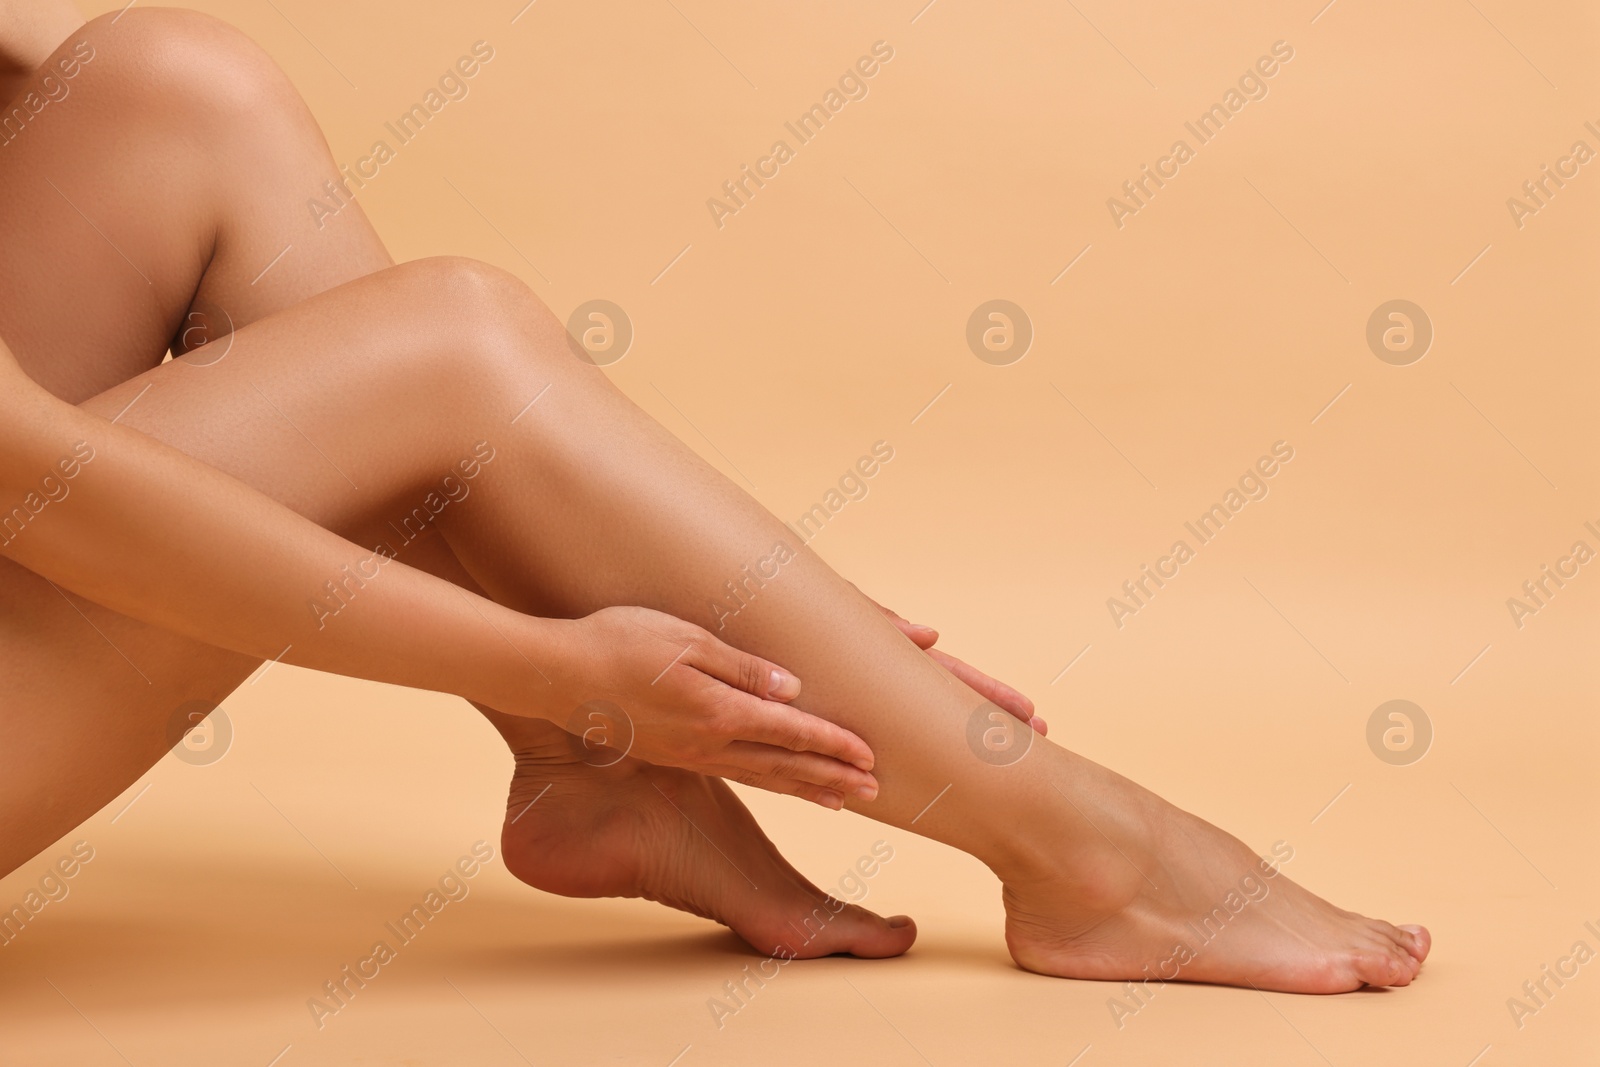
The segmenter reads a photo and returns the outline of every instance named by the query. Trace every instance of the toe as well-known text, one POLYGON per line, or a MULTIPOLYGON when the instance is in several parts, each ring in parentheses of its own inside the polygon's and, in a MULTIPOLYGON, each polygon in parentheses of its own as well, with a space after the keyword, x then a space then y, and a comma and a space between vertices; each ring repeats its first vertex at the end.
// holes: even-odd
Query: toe
POLYGON ((1396 945, 1391 945, 1389 952, 1392 978, 1390 984, 1398 986, 1408 985, 1417 975, 1419 968, 1419 964, 1403 947, 1396 945))
POLYGON ((1401 958, 1405 955, 1390 944, 1379 944, 1375 942, 1368 947, 1354 951, 1351 960, 1354 972, 1361 981, 1370 986, 1402 986, 1410 983, 1412 973, 1410 968, 1401 958))
POLYGON ((1419 963, 1425 960, 1431 948, 1431 934, 1425 927, 1413 924, 1407 924, 1397 928, 1409 936, 1408 951, 1419 963))
POLYGON ((829 899, 819 891, 796 899, 789 907, 775 909, 764 905, 757 913, 733 919, 727 923, 749 943, 760 951, 789 958, 808 959, 840 954, 846 954, 862 958, 887 958, 903 954, 916 939, 916 925, 905 915, 887 919, 859 906, 829 899))
POLYGON ((1413 976, 1408 957, 1402 959, 1402 954, 1385 952, 1383 965, 1386 973, 1385 980, 1380 984, 1392 987, 1402 987, 1409 984, 1413 976))
POLYGON ((1406 953, 1410 954, 1412 943, 1412 935, 1394 925, 1382 920, 1369 920, 1369 928, 1381 938, 1392 943, 1406 953))
POLYGON ((1379 920, 1368 920, 1369 929, 1385 940, 1390 941, 1403 955, 1403 959, 1414 978, 1419 970, 1422 962, 1426 956, 1430 942, 1426 928, 1414 925, 1401 927, 1379 920))
POLYGON ((887 918, 855 905, 849 905, 832 922, 836 946, 830 951, 845 952, 861 958, 886 958, 900 955, 909 949, 917 937, 917 927, 909 916, 900 915, 887 918))

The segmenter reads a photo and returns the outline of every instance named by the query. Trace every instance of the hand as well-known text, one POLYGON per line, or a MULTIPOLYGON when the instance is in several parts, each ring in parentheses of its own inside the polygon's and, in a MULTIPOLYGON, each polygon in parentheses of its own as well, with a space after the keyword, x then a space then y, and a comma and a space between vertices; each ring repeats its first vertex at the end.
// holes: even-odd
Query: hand
POLYGON ((556 716, 551 721, 576 733, 607 762, 602 746, 617 747, 616 759, 629 754, 655 764, 677 767, 803 798, 837 810, 847 795, 871 801, 877 794, 872 752, 858 735, 787 704, 800 694, 800 681, 777 665, 729 646, 700 627, 666 614, 641 607, 610 607, 571 623, 570 639, 563 642, 559 669, 549 676, 559 695, 557 706, 579 714, 572 723, 556 716), (621 709, 622 723, 604 722, 616 713, 582 711, 593 701, 607 701, 621 709))
POLYGON ((1046 721, 1034 714, 1035 705, 1029 698, 1014 688, 991 677, 961 660, 933 647, 939 636, 931 627, 908 621, 889 608, 872 601, 897 628, 938 663, 986 699, 1029 725, 1042 736, 1047 734, 1048 728, 1046 721))

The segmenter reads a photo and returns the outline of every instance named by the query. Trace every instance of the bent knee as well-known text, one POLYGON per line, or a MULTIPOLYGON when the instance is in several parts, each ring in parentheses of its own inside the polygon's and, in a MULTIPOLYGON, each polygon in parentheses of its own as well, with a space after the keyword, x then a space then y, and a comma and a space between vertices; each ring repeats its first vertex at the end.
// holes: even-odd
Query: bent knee
POLYGON ((465 333, 463 337, 483 346, 520 337, 530 340, 553 329, 558 336, 563 330, 559 320, 527 284, 509 271, 475 259, 456 256, 435 256, 407 262, 393 269, 416 295, 465 333))
POLYGON ((537 309, 548 311, 535 293, 515 274, 489 263, 463 256, 439 255, 414 260, 402 265, 403 269, 414 272, 445 299, 468 303, 486 311, 494 309, 527 311, 537 309))
POLYGON ((389 296, 419 336, 427 338, 425 348, 451 362, 457 375, 469 364, 475 379, 490 385, 525 379, 531 370, 545 381, 596 374, 594 368, 575 357, 568 346, 565 325, 519 277, 494 265, 463 257, 441 256, 406 262, 384 272, 393 288, 389 296))
POLYGON ((107 100, 138 115, 142 130, 179 128, 203 140, 242 129, 244 120, 258 133, 264 121, 277 114, 292 114, 298 122, 311 119, 293 85, 264 50, 241 31, 219 19, 197 11, 169 8, 129 8, 90 20, 62 46, 57 55, 74 55, 80 62, 79 84, 83 92, 100 94, 107 100))

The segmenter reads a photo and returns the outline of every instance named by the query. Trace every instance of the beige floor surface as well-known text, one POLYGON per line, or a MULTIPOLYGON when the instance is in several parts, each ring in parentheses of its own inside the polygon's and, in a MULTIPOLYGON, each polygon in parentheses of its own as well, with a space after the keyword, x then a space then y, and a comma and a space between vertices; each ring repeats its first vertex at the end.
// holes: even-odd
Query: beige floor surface
POLYGON ((896 853, 870 885, 869 905, 916 915, 923 936, 904 959, 793 964, 718 1025, 708 1004, 756 958, 718 927, 641 902, 569 901, 526 890, 495 862, 321 1028, 306 1004, 479 839, 495 842, 509 760, 491 731, 461 702, 276 667, 223 705, 233 740, 216 763, 167 759, 114 804, 0 885, 8 907, 80 840, 94 855, 0 956, 0 1063, 8 1065, 615 1064, 1299 1064, 1578 1065, 1600 1061, 1600 964, 1577 965, 1575 943, 1600 951, 1595 644, 1600 564, 1587 564, 1518 620, 1506 603, 1582 543, 1600 550, 1594 308, 1600 179, 1573 158, 1575 141, 1600 152, 1595 9, 1580 4, 1443 3, 979 4, 963 0, 751 6, 696 0, 452 4, 218 0, 203 5, 260 39, 308 96, 340 161, 354 164, 475 40, 495 56, 360 193, 399 258, 455 251, 513 269, 564 316, 593 298, 624 307, 636 337, 609 374, 647 409, 781 516, 796 519, 879 439, 896 456, 813 544, 872 594, 943 629, 948 646, 1036 695, 1058 741, 1132 776, 1265 850, 1286 841, 1291 876, 1344 906, 1433 928, 1434 956, 1414 987, 1323 999, 1171 984, 1132 1015, 1111 1009, 1119 988, 1020 973, 1004 953, 997 882, 973 860, 911 834, 758 794, 749 802, 799 868, 826 885, 881 839, 896 853), (993 366, 967 347, 967 319, 992 298, 1022 307, 1036 336, 1021 360, 993 366), (1280 440, 1295 454, 1209 544, 1184 530, 1280 440), (807 144, 785 130, 881 40, 894 54, 807 144), (1368 719, 1389 700, 1413 701, 1432 730, 1425 756, 1368 747, 1368 719), (1293 52, 1209 141, 1186 129, 1281 40, 1293 52), (1106 603, 1181 537, 1196 554, 1120 628, 1106 603), (1369 348, 1368 319, 1393 299, 1421 308, 1434 337, 1421 347, 1369 348), (719 225, 706 201, 781 138, 794 156, 719 225), (1182 139, 1195 151, 1135 212, 1106 205, 1182 139), (1577 972, 1534 1002, 1522 989, 1548 966, 1577 972), (1522 189, 1549 165, 1570 175, 1533 202, 1522 189))

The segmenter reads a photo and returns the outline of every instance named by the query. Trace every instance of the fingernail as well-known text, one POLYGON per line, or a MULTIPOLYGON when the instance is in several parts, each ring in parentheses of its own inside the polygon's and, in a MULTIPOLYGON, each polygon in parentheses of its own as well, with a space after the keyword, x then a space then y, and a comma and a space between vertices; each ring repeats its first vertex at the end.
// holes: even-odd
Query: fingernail
POLYGON ((871 772, 874 765, 874 760, 868 756, 863 758, 853 761, 853 765, 864 772, 871 772))
POLYGON ((1048 731, 1048 726, 1045 720, 1035 715, 1030 721, 1030 725, 1036 733, 1042 736, 1046 735, 1048 731))
POLYGON ((877 797, 879 790, 877 785, 873 783, 868 783, 858 787, 855 791, 855 795, 862 800, 871 801, 877 797))
POLYGON ((937 631, 932 627, 922 624, 917 624, 913 623, 912 628, 923 633, 930 634, 937 634, 937 631))
POLYGON ((798 694, 800 690, 800 683, 798 679, 784 671, 774 669, 771 673, 769 679, 769 697, 777 699, 789 699, 798 694))
POLYGON ((831 810, 841 810, 843 806, 843 802, 844 798, 839 793, 831 791, 824 791, 817 797, 817 803, 831 810))
POLYGON ((895 929, 900 929, 910 925, 912 921, 910 917, 905 915, 890 916, 886 921, 889 927, 895 929))

